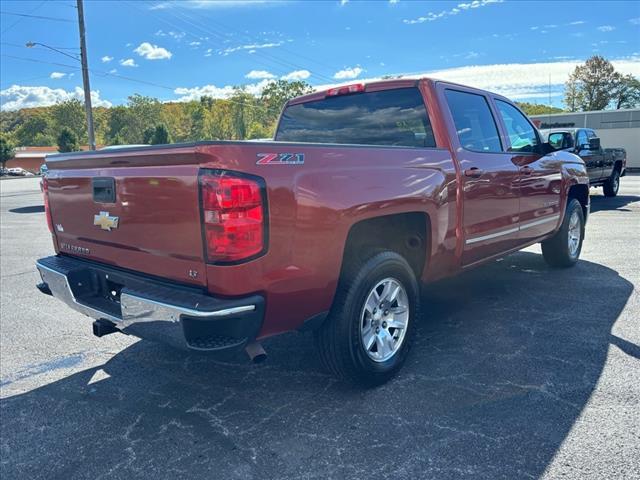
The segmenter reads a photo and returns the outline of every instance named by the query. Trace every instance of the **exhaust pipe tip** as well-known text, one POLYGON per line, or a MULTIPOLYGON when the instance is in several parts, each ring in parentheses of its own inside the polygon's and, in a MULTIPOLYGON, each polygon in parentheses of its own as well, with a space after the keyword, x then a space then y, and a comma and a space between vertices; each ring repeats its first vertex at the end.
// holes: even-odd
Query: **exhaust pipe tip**
POLYGON ((252 363, 256 364, 261 363, 267 359, 267 354, 260 343, 255 341, 248 344, 245 348, 245 350, 249 357, 252 363))

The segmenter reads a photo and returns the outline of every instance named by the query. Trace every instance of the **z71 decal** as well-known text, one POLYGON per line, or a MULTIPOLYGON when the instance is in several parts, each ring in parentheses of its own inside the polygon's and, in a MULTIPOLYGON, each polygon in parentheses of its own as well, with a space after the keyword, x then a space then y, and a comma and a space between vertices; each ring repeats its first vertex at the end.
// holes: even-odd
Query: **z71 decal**
POLYGON ((304 164, 304 153, 258 153, 257 155, 258 159, 256 163, 258 165, 276 165, 281 164, 296 165, 300 165, 304 164))

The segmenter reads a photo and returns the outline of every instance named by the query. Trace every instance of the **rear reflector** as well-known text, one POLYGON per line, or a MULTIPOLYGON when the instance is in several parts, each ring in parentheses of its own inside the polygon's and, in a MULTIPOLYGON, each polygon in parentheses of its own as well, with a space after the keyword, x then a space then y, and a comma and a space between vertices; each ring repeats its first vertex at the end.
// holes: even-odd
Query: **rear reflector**
POLYGON ((200 179, 202 218, 207 261, 214 263, 223 263, 236 262, 249 259, 264 253, 266 245, 264 191, 261 179, 228 172, 202 173, 200 179))
POLYGON ((355 84, 338 87, 327 90, 326 97, 345 95, 355 93, 364 92, 365 88, 365 85, 361 83, 355 84))
POLYGON ((50 232, 54 233, 52 220, 50 206, 48 191, 48 184, 47 177, 43 176, 41 183, 41 188, 43 193, 44 201, 45 214, 47 222, 48 227, 50 232))

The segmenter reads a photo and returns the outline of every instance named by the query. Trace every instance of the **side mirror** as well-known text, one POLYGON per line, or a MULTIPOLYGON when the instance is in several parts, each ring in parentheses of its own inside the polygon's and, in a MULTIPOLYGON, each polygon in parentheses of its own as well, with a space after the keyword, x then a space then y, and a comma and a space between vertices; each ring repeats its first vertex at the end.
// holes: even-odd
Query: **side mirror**
POLYGON ((599 137, 595 137, 590 139, 589 140, 589 148, 592 150, 599 150, 601 146, 599 137))

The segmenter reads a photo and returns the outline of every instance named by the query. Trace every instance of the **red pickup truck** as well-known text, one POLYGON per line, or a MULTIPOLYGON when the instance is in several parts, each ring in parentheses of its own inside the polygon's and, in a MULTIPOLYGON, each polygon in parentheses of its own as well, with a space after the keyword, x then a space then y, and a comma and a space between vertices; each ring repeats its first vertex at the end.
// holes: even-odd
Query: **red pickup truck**
POLYGON ((425 79, 389 81, 343 86, 293 99, 285 105, 273 142, 216 141, 56 155, 46 158, 49 171, 44 183, 45 207, 56 255, 36 261, 43 281, 38 288, 94 319, 94 333, 99 336, 118 331, 194 350, 217 352, 246 348, 252 356, 261 353, 260 340, 282 332, 313 329, 322 362, 337 376, 368 385, 385 382, 401 367, 409 351, 419 318, 430 313, 419 301, 420 286, 541 241, 544 259, 555 268, 572 266, 580 254, 589 207, 589 181, 583 160, 571 153, 553 150, 523 113, 503 96, 446 82, 425 79))

